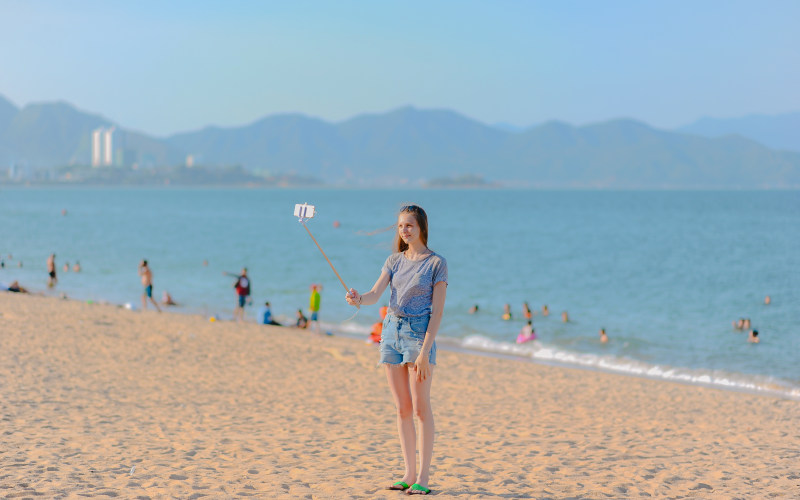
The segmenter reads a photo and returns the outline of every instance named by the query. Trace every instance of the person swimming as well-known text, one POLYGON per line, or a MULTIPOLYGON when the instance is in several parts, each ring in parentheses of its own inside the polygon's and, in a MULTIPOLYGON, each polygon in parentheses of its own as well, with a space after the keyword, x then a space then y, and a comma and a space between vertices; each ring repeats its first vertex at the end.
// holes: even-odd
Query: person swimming
POLYGON ((529 306, 528 302, 523 302, 523 308, 522 306, 523 313, 523 317, 528 320, 532 319, 533 314, 529 306))
POLYGON ((508 321, 512 319, 512 316, 510 308, 510 304, 505 304, 504 307, 504 311, 502 317, 503 320, 508 321))
POLYGON ((758 330, 753 329, 755 330, 751 330, 748 339, 747 339, 749 343, 759 343, 760 341, 758 336, 759 334, 758 330))
POLYGON ((600 333, 599 331, 600 338, 600 342, 602 343, 606 343, 610 340, 609 339, 604 328, 601 328, 600 333))

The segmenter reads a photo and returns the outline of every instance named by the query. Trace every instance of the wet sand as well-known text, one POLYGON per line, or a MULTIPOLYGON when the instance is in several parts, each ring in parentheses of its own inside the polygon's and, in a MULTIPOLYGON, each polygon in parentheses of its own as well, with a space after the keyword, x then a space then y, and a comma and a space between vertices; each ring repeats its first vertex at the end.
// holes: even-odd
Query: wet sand
MULTIPOLYGON (((88 496, 131 498, 397 498, 401 493, 381 490, 403 474, 391 397, 374 346, 343 337, 320 336, 292 329, 210 321, 200 316, 128 311, 117 307, 0 292, 0 497, 78 498, 88 496)), ((432 395, 437 434, 430 487, 439 498, 797 498, 800 494, 800 402, 618 375, 539 365, 440 350, 432 395)))

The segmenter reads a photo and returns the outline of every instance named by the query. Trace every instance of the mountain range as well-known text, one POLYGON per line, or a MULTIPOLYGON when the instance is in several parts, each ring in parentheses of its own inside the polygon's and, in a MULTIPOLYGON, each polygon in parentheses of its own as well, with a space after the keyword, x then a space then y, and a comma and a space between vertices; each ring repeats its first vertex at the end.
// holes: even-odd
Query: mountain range
POLYGON ((678 129, 678 131, 709 137, 718 137, 726 135, 737 134, 754 140, 770 148, 780 150, 788 150, 800 152, 800 112, 775 115, 762 115, 756 114, 735 118, 722 119, 706 117, 678 129))
MULTIPOLYGON (((520 130, 501 124, 492 127, 448 110, 424 110, 406 106, 386 113, 361 115, 336 124, 299 114, 272 115, 242 127, 211 127, 161 138, 118 128, 125 147, 140 167, 184 164, 189 154, 196 165, 213 166, 240 165, 251 171, 274 175, 282 174, 314 178, 336 185, 381 185, 414 184, 426 179, 459 178, 476 174, 505 185, 537 187, 652 188, 763 188, 800 186, 800 152, 775 150, 742 135, 705 136, 697 132, 660 130, 634 120, 620 119, 579 127, 554 121, 520 130)), ((100 115, 83 112, 64 102, 32 104, 20 109, 0 96, 0 168, 13 164, 37 167, 90 164, 91 130, 114 123, 100 115)))

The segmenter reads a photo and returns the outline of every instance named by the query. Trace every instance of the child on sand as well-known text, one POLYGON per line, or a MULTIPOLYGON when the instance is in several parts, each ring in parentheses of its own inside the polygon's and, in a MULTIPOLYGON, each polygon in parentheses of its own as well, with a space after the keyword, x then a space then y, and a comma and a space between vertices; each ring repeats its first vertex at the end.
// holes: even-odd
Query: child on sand
POLYGON ((303 329, 307 328, 308 324, 308 320, 307 318, 303 313, 302 309, 298 309, 297 313, 296 314, 296 327, 299 328, 303 329))
POLYGON ((431 384, 436 358, 435 338, 439 328, 446 297, 448 274, 446 259, 428 248, 428 222, 426 212, 418 205, 408 205, 401 208, 398 218, 393 254, 388 257, 377 280, 370 291, 362 295, 351 288, 345 298, 349 305, 368 305, 376 303, 387 287, 391 290, 389 311, 384 324, 379 362, 384 366, 397 411, 397 422, 405 468, 403 478, 385 488, 392 490, 407 490, 406 494, 429 494, 428 482, 434 442, 434 425, 430 399, 431 384), (416 432, 414 424, 414 414, 419 418, 420 442, 420 466, 418 475, 416 465, 416 432))

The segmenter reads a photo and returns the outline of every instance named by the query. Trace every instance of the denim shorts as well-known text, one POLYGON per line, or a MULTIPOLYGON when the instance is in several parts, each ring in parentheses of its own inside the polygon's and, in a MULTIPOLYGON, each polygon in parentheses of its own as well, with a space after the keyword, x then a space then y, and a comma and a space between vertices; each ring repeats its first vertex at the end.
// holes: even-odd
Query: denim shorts
MULTIPOLYGON (((399 317, 388 313, 383 323, 380 346, 380 359, 379 364, 388 364, 397 365, 415 362, 422 348, 430 318, 429 315, 414 317, 399 317)), ((432 365, 436 365, 436 345, 434 341, 429 354, 429 360, 432 365)))

